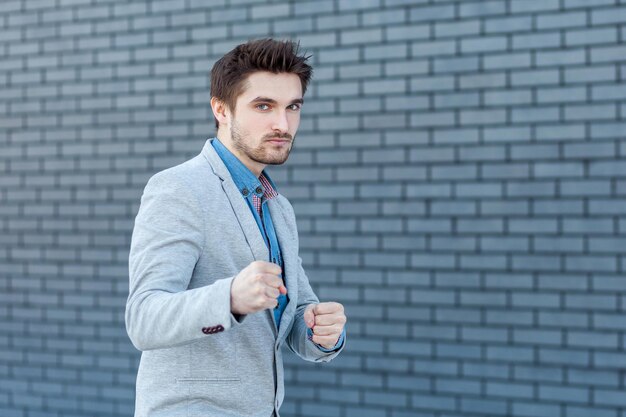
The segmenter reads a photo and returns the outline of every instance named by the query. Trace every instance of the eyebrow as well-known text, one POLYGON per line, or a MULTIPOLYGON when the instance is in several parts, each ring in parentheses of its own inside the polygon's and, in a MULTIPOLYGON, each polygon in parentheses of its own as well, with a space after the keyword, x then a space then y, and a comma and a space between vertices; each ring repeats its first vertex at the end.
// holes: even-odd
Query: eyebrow
MULTIPOLYGON (((250 103, 255 103, 260 102, 273 104, 277 104, 277 101, 273 99, 267 97, 263 97, 259 96, 250 101, 250 103)), ((304 100, 302 98, 298 98, 291 101, 290 104, 303 104, 304 100)))

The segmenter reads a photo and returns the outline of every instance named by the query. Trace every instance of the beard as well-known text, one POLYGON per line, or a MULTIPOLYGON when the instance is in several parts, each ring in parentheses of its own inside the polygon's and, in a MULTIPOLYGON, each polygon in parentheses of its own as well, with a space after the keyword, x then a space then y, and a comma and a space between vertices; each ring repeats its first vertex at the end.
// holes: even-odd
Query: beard
POLYGON ((233 119, 230 133, 233 146, 240 152, 252 160, 259 163, 267 165, 281 165, 287 160, 296 138, 287 133, 281 134, 271 133, 262 137, 260 143, 254 148, 252 142, 251 135, 242 131, 233 119), (290 146, 283 146, 277 147, 267 141, 275 139, 291 140, 290 146))

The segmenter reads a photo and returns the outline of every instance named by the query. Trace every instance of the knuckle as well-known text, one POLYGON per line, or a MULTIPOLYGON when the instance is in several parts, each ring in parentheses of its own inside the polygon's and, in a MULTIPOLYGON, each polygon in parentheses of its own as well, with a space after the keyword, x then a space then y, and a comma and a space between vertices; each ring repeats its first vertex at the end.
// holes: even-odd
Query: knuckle
POLYGON ((278 304, 276 299, 270 298, 269 297, 265 299, 264 307, 267 308, 273 308, 277 306, 278 304))

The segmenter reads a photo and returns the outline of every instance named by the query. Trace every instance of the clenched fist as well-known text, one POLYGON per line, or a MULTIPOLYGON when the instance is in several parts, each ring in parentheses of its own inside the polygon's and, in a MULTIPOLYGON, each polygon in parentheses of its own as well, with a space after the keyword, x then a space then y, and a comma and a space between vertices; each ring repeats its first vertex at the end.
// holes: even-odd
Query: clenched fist
POLYGON ((232 313, 242 315, 254 313, 263 310, 276 307, 278 303, 277 300, 280 294, 287 294, 287 290, 280 276, 282 271, 280 267, 273 263, 262 261, 254 261, 241 271, 233 280, 231 287, 231 309, 232 313))
POLYGON ((335 302, 324 302, 326 303, 312 304, 308 305, 304 313, 304 319, 307 327, 311 329, 313 333, 312 341, 325 348, 330 349, 334 348, 342 332, 347 319, 344 313, 344 308, 342 304, 335 302))

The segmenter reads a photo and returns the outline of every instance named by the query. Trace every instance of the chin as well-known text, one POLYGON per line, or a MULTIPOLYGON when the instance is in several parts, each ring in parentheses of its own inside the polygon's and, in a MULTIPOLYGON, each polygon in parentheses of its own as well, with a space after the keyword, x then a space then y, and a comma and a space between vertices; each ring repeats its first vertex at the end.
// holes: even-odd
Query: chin
POLYGON ((287 154, 283 156, 283 155, 271 157, 266 158, 265 164, 272 165, 280 165, 286 162, 288 158, 289 154, 288 152, 287 154))
POLYGON ((271 159, 264 162, 264 164, 269 165, 280 165, 284 164, 287 160, 289 158, 285 158, 283 159, 271 159))

